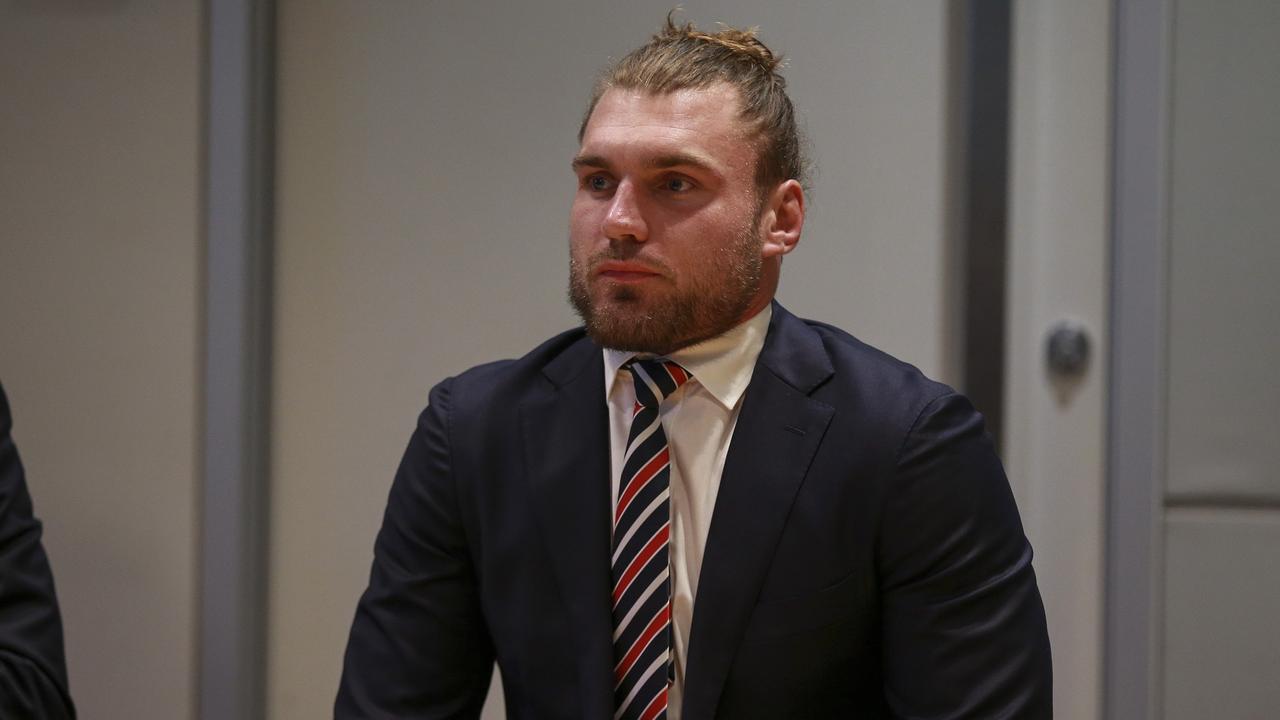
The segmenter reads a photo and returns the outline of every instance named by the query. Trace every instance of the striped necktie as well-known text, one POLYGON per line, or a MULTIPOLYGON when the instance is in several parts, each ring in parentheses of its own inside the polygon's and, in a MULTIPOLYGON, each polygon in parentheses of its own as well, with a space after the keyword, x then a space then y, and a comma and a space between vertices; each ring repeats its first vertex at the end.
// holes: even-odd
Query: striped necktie
POLYGON ((659 418, 659 403, 691 377, 674 361, 634 360, 627 364, 634 380, 636 400, 625 454, 614 519, 612 565, 616 720, 652 720, 666 717, 670 657, 669 508, 670 451, 659 418))

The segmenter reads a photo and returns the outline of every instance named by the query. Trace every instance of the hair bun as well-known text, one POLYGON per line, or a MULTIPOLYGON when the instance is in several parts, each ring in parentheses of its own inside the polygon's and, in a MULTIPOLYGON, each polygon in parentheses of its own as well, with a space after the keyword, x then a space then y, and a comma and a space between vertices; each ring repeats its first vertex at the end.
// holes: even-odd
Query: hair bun
POLYGON ((742 57, 750 59, 767 72, 772 73, 783 63, 783 57, 775 54, 758 39, 759 27, 753 27, 742 29, 721 25, 721 30, 713 34, 697 29, 691 21, 677 25, 673 19, 674 9, 667 17, 664 30, 655 36, 655 40, 690 39, 719 45, 742 57))

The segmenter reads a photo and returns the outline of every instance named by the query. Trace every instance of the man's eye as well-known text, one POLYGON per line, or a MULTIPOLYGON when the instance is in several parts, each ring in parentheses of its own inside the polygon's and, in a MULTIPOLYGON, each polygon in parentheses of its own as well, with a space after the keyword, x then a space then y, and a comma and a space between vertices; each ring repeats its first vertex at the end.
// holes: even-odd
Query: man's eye
POLYGON ((665 188, 669 191, 677 193, 682 193, 693 189, 693 185, 689 180, 682 178, 672 178, 665 181, 665 188))
POLYGON ((609 190, 612 185, 610 179, 602 175, 592 175, 586 179, 585 184, 588 189, 599 192, 609 190))

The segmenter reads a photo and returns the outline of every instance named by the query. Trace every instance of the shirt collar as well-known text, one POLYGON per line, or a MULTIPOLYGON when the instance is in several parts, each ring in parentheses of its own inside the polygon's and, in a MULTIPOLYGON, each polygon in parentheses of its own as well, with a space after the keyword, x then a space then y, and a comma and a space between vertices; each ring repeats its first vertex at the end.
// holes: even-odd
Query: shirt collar
MULTIPOLYGON (((718 336, 672 353, 668 357, 681 365, 726 409, 733 409, 742 397, 750 381, 755 364, 764 344, 772 314, 771 302, 761 312, 718 336)), ((610 396, 621 369, 629 360, 642 354, 604 348, 604 375, 606 396, 610 396)))

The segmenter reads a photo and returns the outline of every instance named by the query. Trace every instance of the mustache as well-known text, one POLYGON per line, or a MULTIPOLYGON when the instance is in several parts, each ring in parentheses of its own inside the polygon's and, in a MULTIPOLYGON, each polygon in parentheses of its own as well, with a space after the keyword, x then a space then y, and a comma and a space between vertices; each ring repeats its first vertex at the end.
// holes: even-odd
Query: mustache
POLYGON ((603 263, 612 261, 633 263, 644 266, 648 270, 667 277, 671 275, 670 267, 660 259, 641 255, 638 250, 620 247, 602 250, 591 255, 587 260, 587 266, 589 270, 593 271, 603 263))

